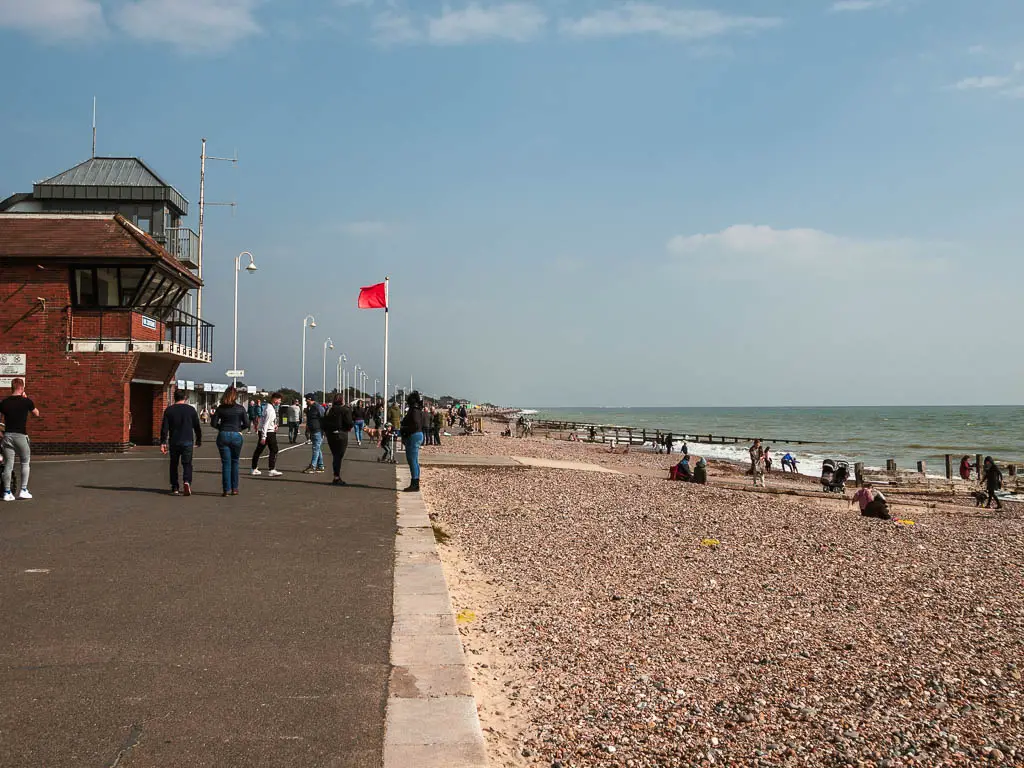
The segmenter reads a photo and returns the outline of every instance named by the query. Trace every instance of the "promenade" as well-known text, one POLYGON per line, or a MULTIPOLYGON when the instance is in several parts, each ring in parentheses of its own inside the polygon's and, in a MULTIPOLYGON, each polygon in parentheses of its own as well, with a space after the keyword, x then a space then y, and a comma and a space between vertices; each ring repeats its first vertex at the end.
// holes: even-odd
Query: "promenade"
POLYGON ((246 476, 255 438, 246 436, 240 497, 220 498, 220 466, 211 434, 197 454, 194 494, 191 498, 169 496, 166 459, 150 447, 119 457, 34 460, 32 483, 35 501, 0 504, 0 692, 0 766, 100 766, 375 766, 381 763, 388 684, 396 514, 395 470, 375 462, 376 450, 352 446, 344 464, 348 488, 332 488, 329 475, 301 475, 310 458, 308 446, 280 453, 281 478, 257 477, 246 476))

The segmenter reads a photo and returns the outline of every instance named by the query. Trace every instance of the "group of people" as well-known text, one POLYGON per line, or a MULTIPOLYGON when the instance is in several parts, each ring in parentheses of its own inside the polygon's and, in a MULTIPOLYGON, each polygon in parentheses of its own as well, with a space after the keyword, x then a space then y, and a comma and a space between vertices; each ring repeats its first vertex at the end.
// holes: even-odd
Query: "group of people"
POLYGON ((703 457, 693 456, 686 452, 678 463, 670 469, 670 479, 677 481, 688 482, 703 484, 707 484, 707 465, 706 461, 703 457), (696 463, 691 466, 695 459, 696 463))
MULTIPOLYGON (((238 391, 233 386, 224 393, 217 408, 210 414, 210 424, 216 431, 222 471, 222 497, 239 495, 240 460, 246 431, 255 431, 258 441, 251 458, 250 475, 263 475, 258 463, 266 451, 268 458, 268 476, 278 477, 284 474, 277 469, 279 428, 286 425, 291 429, 304 421, 306 437, 311 446, 311 460, 303 473, 316 474, 326 472, 323 445, 325 441, 332 456, 333 485, 343 486, 342 465, 351 432, 359 445, 372 434, 383 450, 382 461, 393 461, 393 442, 396 435, 401 436, 413 481, 406 491, 419 491, 419 448, 425 444, 439 444, 445 416, 440 409, 426 409, 418 392, 411 393, 407 399, 408 410, 403 416, 396 402, 385 412, 382 402, 347 404, 340 395, 327 407, 317 401, 313 393, 305 394, 305 406, 297 417, 290 406, 282 406, 282 393, 274 392, 265 403, 255 399, 246 407, 238 402, 238 391)), ((161 430, 161 451, 170 457, 169 475, 172 495, 190 496, 192 492, 194 450, 202 445, 201 417, 187 401, 187 392, 175 391, 174 403, 165 410, 161 430)), ((454 420, 454 408, 449 416, 454 420)))

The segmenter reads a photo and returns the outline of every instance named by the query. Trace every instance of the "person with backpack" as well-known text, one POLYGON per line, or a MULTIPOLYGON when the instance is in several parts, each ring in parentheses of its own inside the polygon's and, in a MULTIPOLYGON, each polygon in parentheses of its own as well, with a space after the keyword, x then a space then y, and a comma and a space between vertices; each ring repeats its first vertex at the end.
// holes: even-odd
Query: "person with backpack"
POLYGON ((984 459, 983 468, 983 477, 988 495, 985 508, 989 508, 993 500, 996 504, 996 509, 1003 509, 1000 499, 996 496, 996 492, 1002 488, 1002 475, 1001 471, 990 455, 984 459))
POLYGON ((322 446, 324 437, 323 424, 323 419, 325 415, 325 409, 316 401, 313 393, 307 393, 305 397, 307 406, 305 411, 306 421, 306 434, 312 445, 312 452, 310 464, 303 472, 307 474, 321 473, 325 472, 322 446))
POLYGON ((348 445, 348 432, 354 428, 353 412, 344 402, 343 398, 339 395, 334 400, 330 409, 322 418, 322 427, 332 454, 333 484, 339 486, 348 485, 342 480, 341 473, 342 462, 348 445))

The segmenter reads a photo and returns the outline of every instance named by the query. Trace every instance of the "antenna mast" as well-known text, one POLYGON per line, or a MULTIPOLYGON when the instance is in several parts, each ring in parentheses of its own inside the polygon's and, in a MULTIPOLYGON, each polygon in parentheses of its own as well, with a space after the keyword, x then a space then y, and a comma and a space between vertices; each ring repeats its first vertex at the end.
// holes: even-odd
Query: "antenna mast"
POLYGON ((92 158, 96 158, 96 137, 97 133, 96 126, 96 119, 97 99, 94 95, 92 130, 92 158))
MULTIPOLYGON (((205 203, 205 177, 206 161, 210 160, 230 162, 237 167, 237 149, 233 158, 207 156, 206 149, 207 140, 204 136, 202 142, 199 208, 197 268, 197 277, 202 281, 203 271, 203 246, 205 211, 206 205, 223 206, 230 206, 234 209, 236 202, 223 203, 219 202, 205 203)), ((202 288, 197 289, 196 302, 196 316, 201 319, 202 315, 202 288)))

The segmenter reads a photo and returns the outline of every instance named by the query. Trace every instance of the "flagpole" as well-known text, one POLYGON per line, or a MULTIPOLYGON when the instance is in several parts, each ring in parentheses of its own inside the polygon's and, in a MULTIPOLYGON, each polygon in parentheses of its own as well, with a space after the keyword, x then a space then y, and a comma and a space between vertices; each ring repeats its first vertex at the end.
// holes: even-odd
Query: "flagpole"
POLYGON ((385 330, 384 353, 384 397, 385 401, 384 405, 385 415, 388 409, 387 400, 389 369, 389 299, 388 290, 390 277, 386 277, 384 282, 385 288, 385 330))

